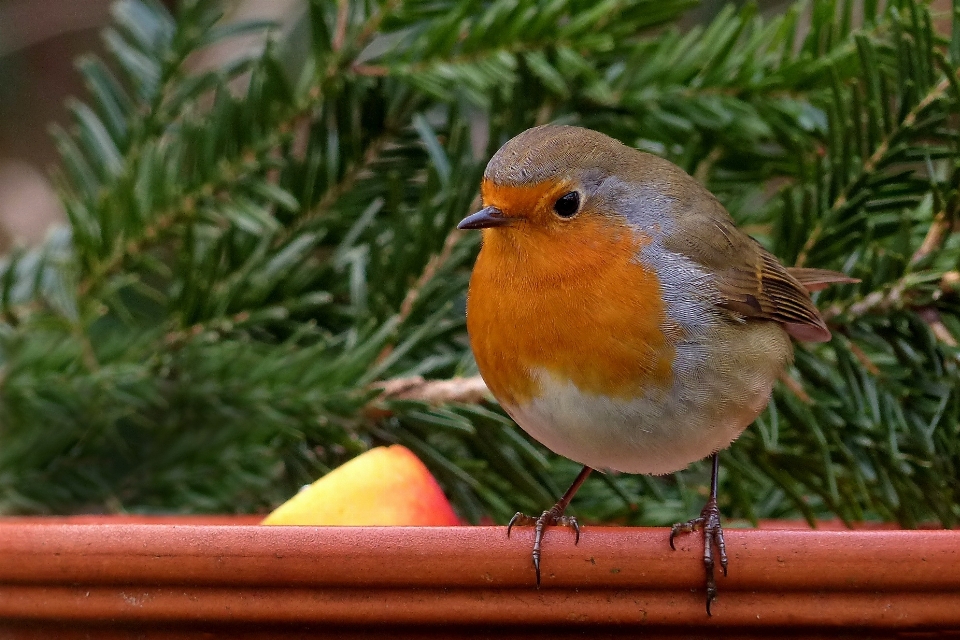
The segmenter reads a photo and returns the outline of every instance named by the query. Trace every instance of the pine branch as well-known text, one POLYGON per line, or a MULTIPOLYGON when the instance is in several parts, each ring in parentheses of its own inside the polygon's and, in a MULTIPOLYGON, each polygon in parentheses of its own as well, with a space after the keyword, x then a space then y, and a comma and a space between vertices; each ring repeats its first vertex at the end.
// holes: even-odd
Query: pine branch
POLYGON ((828 213, 813 229, 795 261, 795 266, 802 267, 807 260, 809 253, 817 244, 826 224, 836 218, 844 209, 853 194, 864 187, 868 178, 874 175, 879 168, 890 163, 893 158, 902 154, 903 149, 891 148, 894 143, 905 134, 912 133, 918 118, 923 112, 937 101, 943 99, 950 85, 956 82, 956 72, 953 79, 945 78, 927 92, 923 97, 890 132, 883 137, 870 156, 864 160, 858 176, 843 189, 833 202, 828 213))
MULTIPOLYGON (((86 103, 72 102, 73 125, 55 133, 62 155, 61 186, 71 225, 34 250, 7 255, 0 279, 0 511, 262 511, 356 453, 381 442, 403 442, 427 462, 466 519, 503 518, 550 504, 578 470, 525 437, 488 399, 468 347, 463 318, 464 292, 479 240, 452 230, 475 205, 483 164, 505 139, 534 124, 554 119, 585 124, 678 162, 696 175, 782 259, 850 272, 863 282, 818 293, 836 338, 827 345, 800 348, 769 408, 730 450, 722 481, 728 514, 747 518, 839 516, 953 523, 960 515, 957 348, 960 337, 958 203, 960 90, 958 37, 935 34, 927 5, 900 0, 853 21, 852 2, 815 0, 806 25, 799 6, 766 21, 750 5, 684 33, 671 26, 687 2, 559 0, 544 6, 494 0, 311 3, 300 29, 268 37, 264 49, 206 74, 190 71, 190 56, 237 33, 262 33, 268 24, 222 25, 213 3, 186 2, 175 18, 151 0, 118 3, 107 63, 85 57, 79 66, 91 92, 86 103)), ((707 475, 701 464, 670 478, 609 476, 586 483, 575 506, 586 519, 663 525, 696 510, 707 475)))

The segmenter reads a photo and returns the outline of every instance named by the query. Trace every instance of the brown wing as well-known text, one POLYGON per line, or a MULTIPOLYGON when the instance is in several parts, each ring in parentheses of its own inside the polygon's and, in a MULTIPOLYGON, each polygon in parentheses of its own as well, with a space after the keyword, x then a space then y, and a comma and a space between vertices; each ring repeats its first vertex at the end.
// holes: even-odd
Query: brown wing
POLYGON ((772 320, 782 323, 789 334, 797 340, 809 342, 821 342, 829 340, 831 335, 818 310, 814 305, 806 288, 794 278, 778 260, 758 244, 755 251, 744 251, 744 260, 722 272, 717 281, 723 299, 721 306, 746 318, 760 318, 772 320))
POLYGON ((800 281, 770 253, 752 238, 737 228, 727 212, 717 200, 704 191, 704 197, 694 199, 676 218, 676 227, 667 242, 667 248, 686 255, 715 275, 721 298, 718 307, 742 318, 765 319, 781 323, 789 334, 799 341, 820 342, 829 340, 831 335, 822 317, 810 298, 808 289, 824 283, 851 281, 845 276, 822 270, 811 270, 800 274, 805 283, 800 281))

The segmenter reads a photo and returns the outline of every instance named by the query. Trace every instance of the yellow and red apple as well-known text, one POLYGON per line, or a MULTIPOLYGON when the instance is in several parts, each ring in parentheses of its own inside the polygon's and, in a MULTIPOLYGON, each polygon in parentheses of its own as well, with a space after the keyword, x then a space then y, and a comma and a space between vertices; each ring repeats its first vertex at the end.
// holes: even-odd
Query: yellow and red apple
POLYGON ((416 526, 439 526, 459 524, 459 520, 435 479, 421 461, 408 448, 399 445, 371 449, 327 474, 301 491, 266 517, 261 523, 268 525, 416 526))

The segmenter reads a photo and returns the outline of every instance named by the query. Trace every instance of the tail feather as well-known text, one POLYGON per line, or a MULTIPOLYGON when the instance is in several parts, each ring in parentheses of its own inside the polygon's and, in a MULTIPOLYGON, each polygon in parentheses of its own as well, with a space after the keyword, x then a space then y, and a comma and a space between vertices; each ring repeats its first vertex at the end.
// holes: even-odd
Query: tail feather
POLYGON ((794 267, 787 267, 787 272, 811 293, 821 290, 832 284, 857 283, 861 281, 858 279, 852 278, 842 273, 825 269, 794 267))

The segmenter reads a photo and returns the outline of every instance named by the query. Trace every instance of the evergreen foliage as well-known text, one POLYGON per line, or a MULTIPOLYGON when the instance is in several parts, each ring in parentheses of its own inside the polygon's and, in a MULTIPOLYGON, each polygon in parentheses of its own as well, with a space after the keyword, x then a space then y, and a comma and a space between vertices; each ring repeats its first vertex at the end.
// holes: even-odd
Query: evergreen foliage
MULTIPOLYGON (((53 130, 63 159, 57 175, 70 226, 53 231, 43 246, 7 256, 0 274, 0 512, 261 511, 284 500, 300 486, 374 444, 400 441, 422 457, 468 520, 547 508, 578 469, 525 437, 493 404, 448 404, 378 399, 375 382, 416 375, 442 379, 476 373, 464 330, 464 292, 479 238, 452 229, 477 203, 478 180, 488 157, 511 135, 546 120, 583 124, 674 160, 709 186, 743 225, 787 263, 843 270, 863 281, 817 294, 835 335, 830 344, 797 346, 796 364, 761 418, 724 456, 723 509, 750 519, 796 515, 954 523, 960 516, 960 406, 957 339, 960 335, 960 237, 953 233, 960 204, 960 3, 954 1, 951 33, 937 33, 929 6, 908 0, 863 1, 857 18, 850 0, 816 0, 766 20, 751 6, 725 10, 704 27, 677 29, 688 0, 555 0, 544 4, 497 0, 311 0, 296 28, 284 33, 268 24, 224 24, 217 3, 185 0, 174 17, 154 0, 119 0, 105 38, 110 59, 84 58, 77 63, 90 91, 84 100, 71 102, 72 123, 53 130), (200 51, 241 34, 270 32, 265 48, 203 73, 190 63, 200 51)), ((604 475, 589 481, 573 506, 586 518, 653 524, 677 521, 698 510, 705 466, 667 478, 604 475)))

